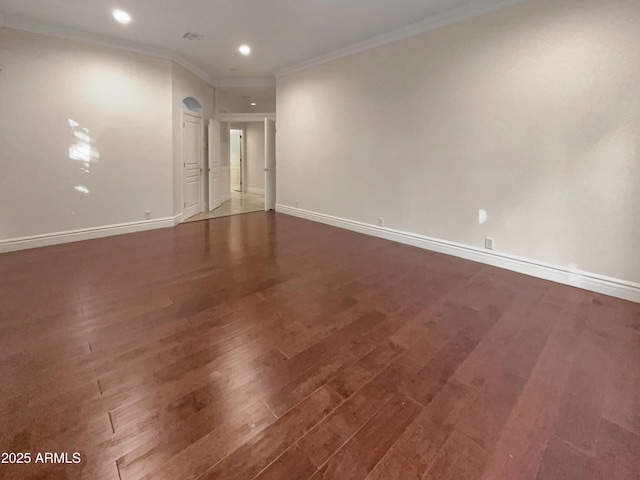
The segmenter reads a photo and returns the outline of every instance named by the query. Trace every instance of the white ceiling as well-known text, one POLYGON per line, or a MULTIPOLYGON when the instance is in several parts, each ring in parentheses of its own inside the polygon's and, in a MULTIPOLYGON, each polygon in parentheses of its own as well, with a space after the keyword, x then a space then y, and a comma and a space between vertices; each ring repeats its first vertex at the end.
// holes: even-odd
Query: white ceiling
POLYGON ((59 31, 92 36, 102 40, 114 40, 135 47, 147 47, 174 54, 203 72, 211 79, 273 77, 274 73, 288 67, 419 22, 437 18, 447 13, 496 3, 496 0, 0 0, 0 10, 6 26, 55 26, 59 31), (111 13, 115 7, 129 12, 134 20, 128 25, 120 25, 113 20, 111 13), (204 34, 204 40, 191 41, 181 38, 185 32, 204 34), (253 50, 247 58, 238 53, 238 45, 248 43, 253 50))
POLYGON ((216 91, 216 101, 219 113, 251 113, 276 112, 276 96, 275 87, 233 87, 231 88, 218 88, 216 91), (251 103, 257 103, 253 107, 251 103))

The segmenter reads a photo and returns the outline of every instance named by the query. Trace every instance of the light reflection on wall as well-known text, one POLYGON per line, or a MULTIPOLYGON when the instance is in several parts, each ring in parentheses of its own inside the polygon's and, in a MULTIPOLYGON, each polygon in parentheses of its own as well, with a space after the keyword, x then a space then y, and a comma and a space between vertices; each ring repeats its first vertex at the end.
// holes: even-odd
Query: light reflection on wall
POLYGON ((480 225, 484 224, 486 221, 488 217, 488 216, 487 212, 483 209, 479 209, 479 216, 478 214, 479 219, 478 220, 480 225))
POLYGON ((81 127, 79 123, 72 119, 68 119, 68 123, 71 130, 71 145, 69 148, 69 159, 79 162, 79 169, 81 172, 81 182, 74 186, 74 190, 87 196, 90 192, 89 188, 82 183, 86 183, 91 172, 91 164, 96 162, 100 157, 99 151, 95 146, 95 141, 90 137, 88 128, 81 127))

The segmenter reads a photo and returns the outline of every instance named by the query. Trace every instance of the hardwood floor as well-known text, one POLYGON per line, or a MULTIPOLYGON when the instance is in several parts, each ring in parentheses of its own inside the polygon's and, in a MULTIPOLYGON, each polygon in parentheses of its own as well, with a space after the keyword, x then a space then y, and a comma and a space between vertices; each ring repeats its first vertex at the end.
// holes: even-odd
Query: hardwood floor
POLYGON ((312 480, 639 479, 640 467, 640 305, 271 212, 250 214, 187 224, 167 229, 0 255, 0 452, 31 452, 31 464, 0 464, 1 479, 182 480, 312 480), (38 452, 81 453, 80 464, 34 463, 38 452))

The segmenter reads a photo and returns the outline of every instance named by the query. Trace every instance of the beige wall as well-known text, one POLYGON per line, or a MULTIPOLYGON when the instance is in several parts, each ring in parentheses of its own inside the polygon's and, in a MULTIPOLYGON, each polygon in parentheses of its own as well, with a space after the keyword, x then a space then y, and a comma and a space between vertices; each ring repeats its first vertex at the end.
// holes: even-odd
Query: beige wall
POLYGON ((494 237, 497 251, 639 283, 640 279, 640 118, 640 2, 589 0, 532 0, 506 9, 286 76, 277 80, 278 140, 278 203, 318 212, 372 224, 383 216, 387 227, 479 247, 487 236, 494 237), (487 222, 479 224, 479 209, 487 211, 487 222))
POLYGON ((265 165, 265 151, 264 122, 246 122, 246 139, 247 179, 247 187, 256 194, 260 190, 264 191, 264 185, 265 175, 264 171, 265 165))
POLYGON ((145 220, 145 211, 150 211, 152 219, 172 217, 171 98, 171 66, 167 60, 0 27, 0 190, 0 240, 145 220))
MULTIPOLYGON (((182 213, 182 206, 183 174, 181 152, 182 114, 182 102, 184 98, 189 97, 195 98, 202 106, 203 134, 203 140, 207 138, 207 127, 214 114, 214 90, 212 86, 173 61, 171 65, 172 79, 172 117, 173 171, 173 208, 175 216, 182 213)), ((205 178, 205 192, 207 191, 205 178)), ((207 162, 206 157, 202 161, 207 162)), ((206 209, 206 202, 204 208, 206 209)))

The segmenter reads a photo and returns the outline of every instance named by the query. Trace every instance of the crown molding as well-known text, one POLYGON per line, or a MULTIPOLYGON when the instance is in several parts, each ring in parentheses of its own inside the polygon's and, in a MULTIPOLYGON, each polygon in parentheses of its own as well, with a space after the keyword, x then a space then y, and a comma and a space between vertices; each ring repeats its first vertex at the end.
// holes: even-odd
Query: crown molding
POLYGON ((223 113, 214 115, 214 119, 218 120, 222 122, 253 122, 258 121, 262 122, 266 119, 276 120, 276 113, 223 113))
POLYGON ((401 40, 423 33, 466 20, 520 3, 528 0, 498 0, 496 1, 484 2, 480 5, 475 4, 454 9, 449 11, 374 37, 328 53, 280 69, 275 72, 275 77, 279 78, 303 70, 381 46, 401 40))
POLYGON ((134 42, 126 41, 112 37, 36 21, 20 16, 0 14, 0 26, 76 41, 162 58, 173 61, 191 72, 213 87, 275 87, 276 79, 299 71, 404 39, 422 33, 472 18, 520 3, 528 0, 496 0, 480 5, 466 6, 446 12, 343 48, 277 70, 274 77, 248 78, 223 77, 215 78, 185 58, 172 51, 134 42))
POLYGON ((275 87, 275 77, 259 77, 255 78, 239 77, 221 77, 215 79, 215 83, 216 87, 275 87))
POLYGON ((121 40, 113 37, 88 32, 67 27, 58 26, 17 16, 4 16, 0 13, 0 26, 33 33, 51 36, 64 39, 101 46, 134 53, 157 57, 172 61, 183 67, 213 87, 217 86, 213 77, 183 57, 170 50, 162 49, 143 44, 121 40))

